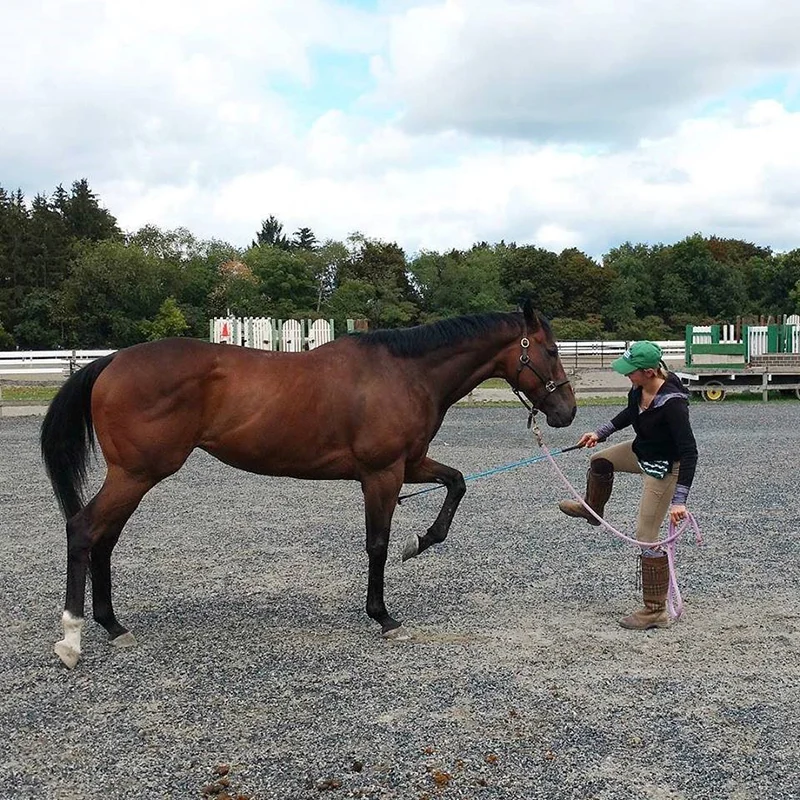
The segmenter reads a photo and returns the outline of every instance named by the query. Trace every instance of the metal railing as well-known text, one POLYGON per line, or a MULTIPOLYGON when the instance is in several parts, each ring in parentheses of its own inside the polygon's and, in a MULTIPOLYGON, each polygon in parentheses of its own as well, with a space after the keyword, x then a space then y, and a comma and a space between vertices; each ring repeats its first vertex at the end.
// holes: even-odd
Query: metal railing
MULTIPOLYGON (((602 368, 610 366, 611 362, 622 355, 632 343, 632 341, 604 341, 558 341, 558 346, 561 359, 565 369, 575 371, 579 369, 602 368)), ((685 353, 685 341, 670 340, 656 342, 662 348, 664 361, 669 365, 673 362, 684 363, 685 353)))

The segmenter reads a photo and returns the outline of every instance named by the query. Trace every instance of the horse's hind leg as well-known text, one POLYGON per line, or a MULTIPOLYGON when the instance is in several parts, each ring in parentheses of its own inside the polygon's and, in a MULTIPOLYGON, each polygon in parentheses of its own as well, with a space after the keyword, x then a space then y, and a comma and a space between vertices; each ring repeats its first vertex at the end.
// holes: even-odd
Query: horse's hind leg
POLYGON ((437 462, 427 457, 422 461, 406 469, 405 483, 425 483, 436 482, 446 486, 447 493, 441 509, 434 522, 424 535, 411 534, 406 541, 402 556, 403 561, 416 556, 433 544, 443 542, 447 536, 455 513, 466 491, 466 487, 462 473, 450 467, 437 462))
POLYGON ((387 610, 384 599, 384 579, 391 523, 402 481, 402 468, 398 464, 398 468, 370 475, 362 479, 362 489, 364 493, 366 522, 366 545, 369 561, 368 587, 366 608, 368 615, 380 624, 384 635, 400 628, 401 623, 391 617, 387 610))
POLYGON ((104 627, 108 633, 110 643, 118 647, 126 647, 135 645, 136 641, 132 634, 118 622, 113 609, 111 585, 111 555, 122 531, 122 525, 117 530, 110 532, 94 544, 91 549, 90 560, 92 591, 93 615, 95 621, 104 627))
POLYGON ((73 668, 77 663, 81 650, 81 634, 83 625, 87 568, 92 561, 93 591, 95 616, 114 639, 127 633, 116 620, 111 604, 110 555, 124 525, 145 494, 155 484, 154 480, 137 478, 118 470, 109 470, 106 480, 97 495, 67 523, 67 580, 65 608, 62 617, 64 636, 54 647, 55 652, 68 668, 73 668))

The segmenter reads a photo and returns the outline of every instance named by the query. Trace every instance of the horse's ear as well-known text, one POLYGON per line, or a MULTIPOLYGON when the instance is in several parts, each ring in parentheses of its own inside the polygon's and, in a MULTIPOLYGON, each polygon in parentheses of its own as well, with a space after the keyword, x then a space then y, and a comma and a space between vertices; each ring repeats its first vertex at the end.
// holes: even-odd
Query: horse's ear
POLYGON ((521 306, 524 317, 529 330, 531 333, 535 333, 539 329, 540 323, 538 313, 534 308, 532 299, 528 296, 522 301, 521 306))

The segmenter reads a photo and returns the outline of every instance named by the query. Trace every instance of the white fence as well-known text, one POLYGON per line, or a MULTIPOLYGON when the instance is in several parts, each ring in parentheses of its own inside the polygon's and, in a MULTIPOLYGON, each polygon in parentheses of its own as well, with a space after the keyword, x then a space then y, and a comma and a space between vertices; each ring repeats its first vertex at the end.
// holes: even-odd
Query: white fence
MULTIPOLYGON (((332 339, 332 322, 327 320, 299 320, 276 321, 259 318, 241 319, 212 319, 211 326, 212 341, 248 346, 259 349, 292 352, 315 348, 332 339)), ((115 350, 68 350, 64 351, 12 351, 0 352, 0 380, 6 375, 24 379, 25 375, 49 375, 65 377, 97 358, 110 354, 115 350)), ((567 368, 606 367, 632 344, 627 341, 560 341, 558 345, 562 361, 567 368)), ((685 346, 684 341, 660 341, 666 363, 678 361, 683 363, 685 346)))
POLYGON ((54 350, 52 351, 0 351, 0 376, 7 375, 23 376, 27 374, 35 375, 40 374, 48 374, 66 376, 98 358, 116 352, 112 350, 54 350))
MULTIPOLYGON (((712 326, 693 326, 692 333, 692 344, 713 344, 712 326)), ((740 341, 736 336, 736 330, 734 325, 730 324, 720 325, 720 336, 719 343, 723 344, 736 343, 740 341)))
POLYGON ((333 340, 334 336, 333 320, 317 319, 318 320, 302 319, 277 320, 270 318, 245 318, 228 317, 212 319, 210 323, 210 341, 217 343, 233 344, 266 350, 280 350, 286 352, 298 352, 308 349, 312 349, 333 340))

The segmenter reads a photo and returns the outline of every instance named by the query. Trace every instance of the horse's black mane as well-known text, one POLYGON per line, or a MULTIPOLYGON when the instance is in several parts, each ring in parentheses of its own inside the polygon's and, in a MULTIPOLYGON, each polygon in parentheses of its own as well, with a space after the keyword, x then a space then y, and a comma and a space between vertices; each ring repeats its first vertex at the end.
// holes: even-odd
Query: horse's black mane
MULTIPOLYGON (((416 357, 421 356, 445 346, 454 345, 466 340, 490 333, 513 324, 519 326, 523 321, 521 312, 506 313, 490 312, 482 314, 462 316, 446 319, 432 323, 404 329, 383 329, 367 333, 357 333, 353 335, 358 343, 365 346, 386 346, 391 355, 398 357, 416 357)), ((540 322, 549 330, 549 323, 539 315, 540 322)))

